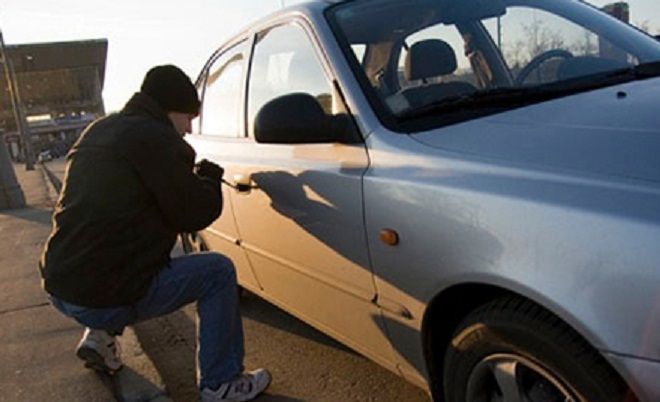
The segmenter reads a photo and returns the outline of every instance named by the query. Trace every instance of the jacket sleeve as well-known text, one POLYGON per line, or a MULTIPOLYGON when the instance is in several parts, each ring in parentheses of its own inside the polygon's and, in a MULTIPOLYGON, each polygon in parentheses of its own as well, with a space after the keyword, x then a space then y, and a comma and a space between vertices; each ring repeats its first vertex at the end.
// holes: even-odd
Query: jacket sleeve
POLYGON ((222 209, 222 202, 221 183, 193 174, 194 152, 182 139, 179 143, 171 140, 164 143, 152 144, 145 150, 145 144, 139 148, 143 151, 134 152, 130 159, 148 190, 153 194, 159 206, 168 225, 176 232, 190 232, 200 230, 208 226, 219 217, 222 209))

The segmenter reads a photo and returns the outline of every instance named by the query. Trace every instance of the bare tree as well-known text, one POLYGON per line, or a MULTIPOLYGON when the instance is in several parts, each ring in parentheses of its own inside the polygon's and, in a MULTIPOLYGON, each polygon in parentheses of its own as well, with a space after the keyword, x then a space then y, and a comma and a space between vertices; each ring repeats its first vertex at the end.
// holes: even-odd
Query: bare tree
POLYGON ((649 20, 642 20, 644 21, 639 21, 632 24, 634 25, 641 30, 651 34, 651 25, 649 20))
POLYGON ((583 32, 582 40, 578 40, 570 46, 571 52, 576 55, 596 55, 598 52, 598 40, 595 34, 585 29, 583 32))
POLYGON ((519 70, 526 64, 528 60, 525 55, 525 44, 523 40, 518 40, 512 43, 505 43, 502 50, 505 58, 509 64, 509 67, 514 70, 519 70))
POLYGON ((523 24, 523 31, 527 37, 526 49, 530 60, 542 53, 552 49, 563 48, 564 46, 564 40, 560 32, 549 28, 545 25, 545 21, 535 19, 534 18, 530 24, 523 24))
POLYGON ((551 49, 564 48, 565 44, 561 32, 557 30, 553 30, 546 26, 544 21, 535 18, 528 24, 521 24, 524 37, 513 42, 503 44, 503 52, 511 68, 514 69, 520 68, 525 65, 536 56, 551 49))

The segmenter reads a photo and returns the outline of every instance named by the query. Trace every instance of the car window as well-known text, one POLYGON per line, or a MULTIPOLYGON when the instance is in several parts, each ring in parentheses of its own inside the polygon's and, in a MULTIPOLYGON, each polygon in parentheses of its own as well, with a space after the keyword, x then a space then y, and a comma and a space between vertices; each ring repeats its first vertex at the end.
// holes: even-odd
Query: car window
POLYGON ((274 98, 293 93, 307 93, 316 98, 326 114, 334 114, 338 112, 339 99, 334 94, 333 87, 328 79, 318 58, 314 47, 304 29, 295 23, 276 27, 259 35, 254 49, 248 91, 248 123, 250 135, 253 135, 253 120, 263 105, 274 98))
POLYGON ((440 125, 448 125, 523 106, 637 79, 635 75, 629 73, 638 67, 660 71, 653 66, 660 58, 660 46, 652 38, 581 1, 513 0, 488 1, 478 0, 445 1, 431 0, 365 0, 339 3, 328 12, 329 21, 356 77, 377 115, 387 127, 403 133, 440 125))
POLYGON ((245 55, 246 43, 244 42, 221 54, 211 65, 205 83, 201 115, 201 132, 206 135, 210 135, 226 137, 239 137, 243 136, 240 114, 241 110, 241 93, 245 63, 245 55))
POLYGON ((599 35, 567 19, 538 8, 516 6, 507 8, 507 13, 501 17, 488 20, 483 23, 499 48, 514 77, 519 77, 525 66, 529 66, 534 59, 539 61, 538 68, 533 69, 530 74, 525 74, 520 80, 522 84, 541 84, 561 80, 562 73, 559 67, 567 68, 573 59, 583 61, 578 66, 576 62, 573 76, 586 75, 594 72, 600 66, 605 70, 637 63, 636 58, 599 35))

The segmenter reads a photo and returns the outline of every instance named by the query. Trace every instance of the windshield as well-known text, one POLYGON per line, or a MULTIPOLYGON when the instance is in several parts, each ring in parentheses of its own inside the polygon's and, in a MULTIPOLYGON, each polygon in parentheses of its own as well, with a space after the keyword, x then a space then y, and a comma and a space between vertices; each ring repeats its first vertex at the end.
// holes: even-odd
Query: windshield
POLYGON ((649 36, 584 3, 574 0, 366 0, 349 2, 332 8, 327 16, 373 106, 382 117, 395 122, 418 117, 428 117, 428 110, 452 112, 452 108, 437 108, 454 104, 453 112, 460 111, 462 118, 471 117, 466 111, 471 102, 481 106, 479 113, 491 113, 632 79, 637 76, 623 73, 633 71, 637 66, 660 61, 660 43, 649 36))

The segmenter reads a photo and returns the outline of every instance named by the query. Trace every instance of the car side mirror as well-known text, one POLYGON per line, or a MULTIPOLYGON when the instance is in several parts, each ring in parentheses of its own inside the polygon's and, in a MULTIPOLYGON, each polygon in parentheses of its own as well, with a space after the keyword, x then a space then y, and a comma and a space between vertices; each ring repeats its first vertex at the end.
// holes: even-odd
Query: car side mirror
POLYGON ((292 93, 274 99, 266 103, 255 116, 254 133, 256 141, 260 143, 324 143, 341 141, 344 137, 350 120, 347 115, 330 116, 326 114, 317 99, 306 93, 292 93))

